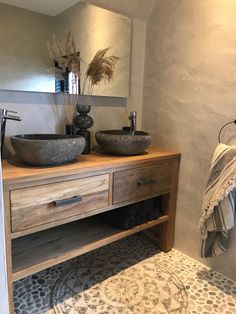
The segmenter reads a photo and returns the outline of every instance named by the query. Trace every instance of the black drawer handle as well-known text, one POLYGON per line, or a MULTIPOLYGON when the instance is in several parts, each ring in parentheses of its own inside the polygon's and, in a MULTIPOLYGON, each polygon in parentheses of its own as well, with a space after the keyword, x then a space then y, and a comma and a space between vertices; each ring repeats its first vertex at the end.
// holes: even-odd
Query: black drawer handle
POLYGON ((67 199, 57 200, 53 201, 53 205, 57 207, 58 206, 60 206, 74 203, 82 201, 82 197, 80 196, 75 196, 67 199))
POLYGON ((137 182, 138 186, 149 185, 151 185, 157 183, 157 181, 158 180, 154 179, 150 178, 152 179, 141 180, 137 182))

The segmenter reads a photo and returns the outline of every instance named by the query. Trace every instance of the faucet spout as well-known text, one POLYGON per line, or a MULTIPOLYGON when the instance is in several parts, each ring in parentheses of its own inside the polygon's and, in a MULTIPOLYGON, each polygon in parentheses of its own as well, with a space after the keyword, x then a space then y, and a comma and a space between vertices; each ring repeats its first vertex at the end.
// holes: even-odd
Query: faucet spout
POLYGON ((18 116, 17 116, 10 114, 9 116, 9 113, 18 113, 15 111, 4 109, 0 109, 0 116, 1 120, 9 119, 10 120, 21 121, 22 119, 18 116))
POLYGON ((136 126, 137 112, 133 111, 131 112, 130 113, 130 114, 128 118, 130 121, 130 134, 133 135, 135 134, 136 126))
POLYGON ((18 116, 8 115, 4 115, 0 118, 2 118, 2 120, 6 120, 6 119, 10 120, 21 121, 22 119, 18 116))

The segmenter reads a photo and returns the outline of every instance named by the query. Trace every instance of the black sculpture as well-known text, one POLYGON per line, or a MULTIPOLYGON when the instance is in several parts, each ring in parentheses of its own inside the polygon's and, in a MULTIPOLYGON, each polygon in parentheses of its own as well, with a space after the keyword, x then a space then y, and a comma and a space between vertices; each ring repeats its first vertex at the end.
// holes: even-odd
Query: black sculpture
POLYGON ((89 154, 90 152, 90 144, 91 140, 90 131, 87 130, 87 129, 92 127, 93 125, 93 121, 92 117, 87 114, 91 111, 91 106, 89 105, 77 105, 77 110, 79 113, 80 114, 75 117, 74 122, 75 126, 80 129, 75 133, 84 137, 86 142, 85 148, 83 152, 83 154, 89 154))

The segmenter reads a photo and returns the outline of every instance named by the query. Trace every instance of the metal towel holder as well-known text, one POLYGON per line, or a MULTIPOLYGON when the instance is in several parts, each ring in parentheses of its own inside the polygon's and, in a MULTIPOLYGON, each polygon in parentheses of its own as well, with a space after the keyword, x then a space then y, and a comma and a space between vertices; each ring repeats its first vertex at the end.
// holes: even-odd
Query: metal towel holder
POLYGON ((236 124, 236 120, 231 120, 233 121, 228 122, 222 126, 219 132, 218 137, 218 142, 221 143, 221 134, 223 129, 230 124, 236 124))

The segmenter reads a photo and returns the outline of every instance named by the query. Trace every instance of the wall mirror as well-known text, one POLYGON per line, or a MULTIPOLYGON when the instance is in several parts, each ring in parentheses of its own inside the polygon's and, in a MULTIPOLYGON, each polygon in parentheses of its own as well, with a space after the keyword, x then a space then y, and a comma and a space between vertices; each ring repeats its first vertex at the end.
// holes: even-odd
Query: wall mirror
MULTIPOLYGON (((123 16, 77 0, 50 0, 46 1, 14 0, 0 0, 0 90, 8 90, 38 92, 47 92, 51 93, 60 92, 58 88, 58 81, 53 73, 52 68, 55 64, 50 56, 47 45, 55 34, 62 46, 65 42, 69 31, 73 33, 78 51, 81 57, 80 66, 81 75, 79 85, 83 84, 84 73, 87 66, 98 50, 110 47, 108 54, 117 56, 121 59, 116 64, 113 79, 108 83, 102 83, 93 89, 93 95, 127 97, 129 93, 130 60, 131 40, 131 20, 123 16)), ((90 94, 86 90, 84 94, 90 94)))

